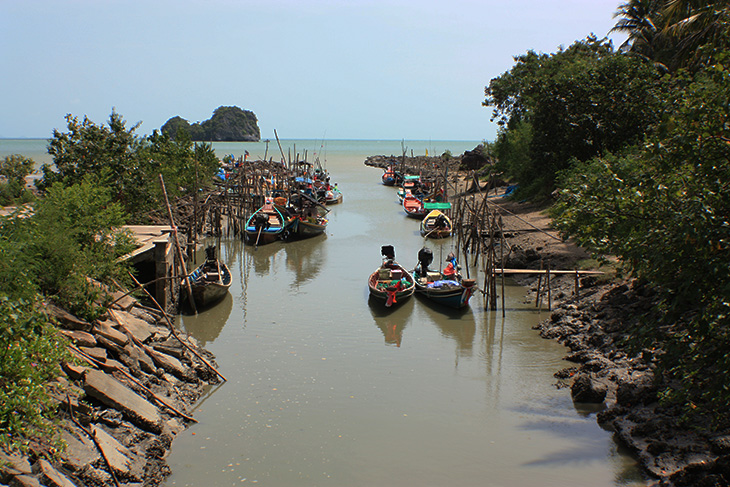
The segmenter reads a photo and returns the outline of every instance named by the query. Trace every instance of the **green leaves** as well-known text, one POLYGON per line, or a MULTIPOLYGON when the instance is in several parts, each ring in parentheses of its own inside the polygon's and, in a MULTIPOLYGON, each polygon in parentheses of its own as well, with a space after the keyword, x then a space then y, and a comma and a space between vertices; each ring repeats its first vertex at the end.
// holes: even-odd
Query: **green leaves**
POLYGON ((192 144, 186 132, 182 130, 175 140, 156 132, 145 138, 137 136, 134 132, 139 127, 139 123, 127 129, 124 119, 113 110, 107 125, 97 125, 86 117, 82 121, 71 115, 66 116, 68 132, 55 130, 48 149, 54 160, 53 167, 46 165, 42 166, 43 178, 36 185, 43 191, 47 191, 56 183, 72 186, 84 179, 107 189, 113 202, 120 204, 126 213, 137 220, 150 211, 163 205, 157 177, 162 172, 173 196, 196 191, 202 185, 208 184, 217 170, 219 162, 209 145, 199 149, 192 144))
POLYGON ((502 169, 524 189, 533 185, 532 195, 539 192, 547 195, 552 191, 556 173, 567 168, 575 161, 580 162, 639 141, 658 118, 660 95, 659 74, 654 66, 639 58, 621 55, 614 52, 609 41, 590 37, 552 55, 529 53, 516 59, 516 65, 507 73, 491 81, 485 92, 487 96, 483 104, 494 107, 492 119, 503 125, 498 137, 496 150, 502 169), (543 187, 534 187, 536 179, 543 187))
POLYGON ((46 383, 59 374, 59 362, 68 358, 64 341, 57 334, 48 317, 42 312, 35 301, 18 300, 14 301, 5 296, 0 296, 0 446, 14 448, 23 448, 29 437, 53 435, 52 420, 55 414, 53 405, 46 392, 46 383))
POLYGON ((730 399, 725 378, 730 369, 727 351, 730 344, 730 321, 726 299, 730 292, 730 148, 730 78, 726 70, 714 66, 691 77, 683 76, 671 79, 672 95, 656 131, 649 135, 642 146, 623 156, 607 155, 575 164, 559 176, 560 198, 554 209, 556 222, 561 231, 600 253, 616 255, 631 274, 650 284, 658 293, 659 323, 651 323, 644 332, 664 341, 665 354, 661 358, 668 379, 682 385, 682 389, 669 396, 690 402, 697 411, 719 411, 730 399))

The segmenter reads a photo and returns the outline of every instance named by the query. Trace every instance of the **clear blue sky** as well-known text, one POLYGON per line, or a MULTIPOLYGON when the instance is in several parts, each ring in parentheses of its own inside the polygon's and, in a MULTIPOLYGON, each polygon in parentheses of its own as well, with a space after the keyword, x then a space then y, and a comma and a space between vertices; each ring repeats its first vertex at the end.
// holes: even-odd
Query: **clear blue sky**
POLYGON ((621 0, 143 0, 0 0, 0 138, 50 137, 54 128, 66 130, 64 116, 68 113, 105 124, 113 107, 131 124, 142 122, 137 134, 149 134, 176 114, 192 122, 208 119, 219 105, 234 105, 256 112, 263 138, 272 138, 274 128, 282 138, 450 140, 492 140, 497 128, 489 121, 491 109, 482 106, 485 85, 514 65, 513 57, 529 50, 550 53, 592 33, 604 38, 617 20, 612 17, 621 0))

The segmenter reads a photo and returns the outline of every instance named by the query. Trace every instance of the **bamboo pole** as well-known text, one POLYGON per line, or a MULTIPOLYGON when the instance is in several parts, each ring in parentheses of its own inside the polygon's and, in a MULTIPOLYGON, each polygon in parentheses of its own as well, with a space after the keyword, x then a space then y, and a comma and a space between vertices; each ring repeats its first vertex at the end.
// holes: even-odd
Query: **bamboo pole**
POLYGON ((179 263, 178 265, 181 271, 192 309, 197 315, 197 309, 195 304, 191 286, 187 277, 187 273, 185 266, 184 256, 180 247, 178 238, 177 231, 171 209, 162 174, 160 172, 159 178, 163 193, 169 218, 172 229, 173 240, 178 254, 179 263))

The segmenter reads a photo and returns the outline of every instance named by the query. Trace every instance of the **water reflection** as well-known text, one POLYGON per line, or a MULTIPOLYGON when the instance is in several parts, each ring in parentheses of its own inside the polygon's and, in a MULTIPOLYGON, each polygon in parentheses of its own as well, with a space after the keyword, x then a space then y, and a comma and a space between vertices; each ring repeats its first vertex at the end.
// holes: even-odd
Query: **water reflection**
POLYGON ((220 302, 213 306, 200 311, 197 315, 181 315, 180 320, 184 331, 191 335, 204 347, 208 342, 212 342, 217 339, 230 316, 233 306, 233 297, 229 292, 220 302))
POLYGON ((326 234, 321 235, 310 239, 291 242, 284 245, 286 256, 286 266, 288 270, 294 273, 294 278, 292 286, 297 289, 302 285, 316 278, 321 270, 324 259, 323 249, 324 250, 323 240, 326 240, 326 234))
POLYGON ((286 246, 281 242, 276 241, 272 243, 258 247, 248 246, 244 246, 243 249, 246 261, 246 265, 249 267, 253 266, 254 273, 258 276, 264 276, 268 275, 276 260, 279 252, 286 246))
POLYGON ((407 325, 409 316, 412 312, 415 300, 411 298, 406 302, 399 306, 394 306, 387 309, 381 301, 370 296, 368 298, 368 306, 371 312, 374 322, 381 331, 384 337, 386 345, 395 345, 397 348, 401 346, 404 331, 407 325))

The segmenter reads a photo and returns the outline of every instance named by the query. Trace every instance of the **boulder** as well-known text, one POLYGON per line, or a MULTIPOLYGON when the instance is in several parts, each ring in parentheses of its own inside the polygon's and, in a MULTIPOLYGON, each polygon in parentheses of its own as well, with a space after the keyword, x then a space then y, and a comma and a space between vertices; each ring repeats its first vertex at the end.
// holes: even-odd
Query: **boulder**
POLYGON ((579 403, 601 403, 605 400, 608 390, 606 384, 595 380, 587 374, 581 373, 576 376, 571 387, 571 394, 574 402, 579 403))

